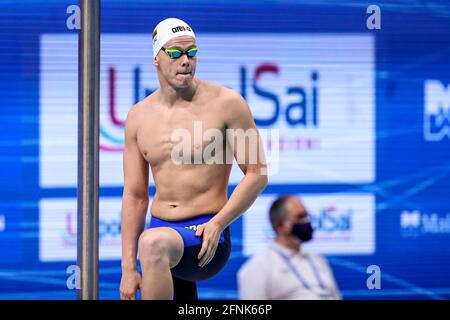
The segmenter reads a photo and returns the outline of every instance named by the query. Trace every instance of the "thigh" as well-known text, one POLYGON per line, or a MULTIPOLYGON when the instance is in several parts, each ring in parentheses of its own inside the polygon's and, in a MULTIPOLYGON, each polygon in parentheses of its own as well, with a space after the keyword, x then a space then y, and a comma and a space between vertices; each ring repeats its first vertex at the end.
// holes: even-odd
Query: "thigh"
POLYGON ((224 231, 221 235, 214 257, 206 266, 202 268, 198 266, 199 261, 198 256, 202 245, 201 240, 189 246, 185 246, 183 257, 176 267, 171 270, 174 276, 187 281, 194 281, 194 282, 207 280, 217 274, 225 265, 230 255, 231 248, 231 244, 229 232, 229 227, 224 231))
POLYGON ((199 261, 198 257, 202 244, 202 237, 195 234, 198 225, 208 222, 215 214, 206 215, 178 221, 166 221, 152 216, 150 228, 155 228, 164 226, 172 228, 178 232, 183 239, 184 252, 181 259, 171 270, 173 276, 188 281, 200 281, 205 280, 215 275, 223 268, 229 257, 231 248, 230 231, 229 226, 221 233, 216 253, 214 257, 209 264, 202 268, 197 265, 199 261))

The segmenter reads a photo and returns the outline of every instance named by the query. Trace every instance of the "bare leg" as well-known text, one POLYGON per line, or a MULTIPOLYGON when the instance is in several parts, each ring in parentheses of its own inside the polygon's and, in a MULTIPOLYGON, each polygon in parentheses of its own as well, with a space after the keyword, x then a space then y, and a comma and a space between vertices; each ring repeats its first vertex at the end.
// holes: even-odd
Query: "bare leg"
POLYGON ((170 269, 177 265, 181 259, 183 252, 183 241, 178 232, 170 228, 164 227, 160 227, 146 230, 142 233, 139 240, 139 254, 142 272, 142 280, 141 297, 146 300, 150 299, 161 300, 172 300, 174 291, 173 281, 170 269))

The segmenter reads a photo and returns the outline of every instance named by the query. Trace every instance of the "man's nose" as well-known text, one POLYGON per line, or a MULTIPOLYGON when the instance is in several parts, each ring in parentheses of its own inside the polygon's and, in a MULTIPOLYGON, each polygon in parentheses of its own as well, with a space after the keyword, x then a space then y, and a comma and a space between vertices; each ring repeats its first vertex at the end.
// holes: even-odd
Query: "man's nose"
POLYGON ((190 62, 188 57, 187 54, 183 54, 181 58, 179 59, 181 59, 181 63, 183 67, 188 66, 189 66, 190 62))

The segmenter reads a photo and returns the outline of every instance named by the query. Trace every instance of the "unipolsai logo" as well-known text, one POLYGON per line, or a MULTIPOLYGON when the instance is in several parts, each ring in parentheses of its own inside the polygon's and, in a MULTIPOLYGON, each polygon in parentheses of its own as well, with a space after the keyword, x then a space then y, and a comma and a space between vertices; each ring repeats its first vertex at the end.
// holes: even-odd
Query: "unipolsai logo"
POLYGON ((320 74, 316 71, 311 72, 309 88, 302 86, 290 86, 286 88, 285 95, 296 97, 299 99, 285 106, 281 102, 282 100, 277 93, 272 91, 268 88, 264 88, 260 83, 262 77, 267 74, 271 74, 280 78, 281 69, 279 65, 275 63, 263 63, 255 67, 254 73, 250 76, 251 80, 250 86, 247 83, 247 67, 244 66, 240 68, 240 94, 248 101, 248 86, 252 89, 255 95, 262 99, 272 103, 272 112, 270 112, 268 117, 254 117, 257 125, 262 127, 274 125, 281 116, 291 126, 316 127, 319 125, 318 107, 318 97, 319 91, 318 84, 320 74))
POLYGON ((351 233, 353 229, 353 208, 348 208, 343 210, 334 205, 321 209, 318 213, 311 215, 312 224, 317 232, 315 238, 323 240, 334 240, 351 241, 352 239, 351 233))
POLYGON ((425 93, 424 102, 424 136, 426 141, 440 141, 446 138, 450 140, 450 85, 446 86, 441 82, 437 80, 426 80, 424 89, 425 93))
POLYGON ((129 73, 123 72, 118 72, 118 68, 112 64, 107 67, 107 72, 106 103, 101 103, 100 109, 101 113, 100 126, 100 150, 108 152, 122 153, 124 146, 124 138, 125 118, 120 116, 118 111, 119 107, 119 95, 124 94, 129 94, 123 90, 129 90, 132 97, 129 102, 125 102, 128 107, 137 103, 142 99, 151 94, 158 88, 151 88, 145 87, 142 83, 143 71, 143 67, 139 65, 132 67, 129 73), (120 88, 118 85, 120 82, 120 88))
POLYGON ((108 74, 107 81, 107 101, 105 105, 101 102, 100 107, 100 126, 99 130, 100 136, 100 142, 99 144, 100 150, 108 152, 123 152, 124 144, 123 135, 124 137, 125 119, 118 116, 117 107, 117 71, 114 65, 110 65, 107 70, 108 74))
POLYGON ((61 235, 63 242, 64 246, 67 247, 76 246, 77 244, 77 232, 76 215, 71 212, 73 211, 68 210, 65 215, 65 228, 62 232, 61 230, 61 235))
MULTIPOLYGON (((270 80, 268 84, 278 83, 283 80, 281 67, 276 63, 267 63, 257 64, 250 72, 247 66, 240 66, 236 73, 239 80, 239 88, 235 88, 250 105, 255 105, 254 97, 265 104, 263 115, 255 110, 253 115, 256 125, 260 128, 275 126, 281 121, 286 123, 290 129, 301 128, 316 129, 320 127, 319 97, 320 89, 320 72, 312 69, 308 75, 306 83, 294 85, 287 85, 282 95, 264 84, 263 77, 277 77, 277 80, 270 80), (286 100, 290 100, 290 103, 282 103, 286 100)), ((280 151, 295 150, 295 151, 320 149, 320 138, 314 135, 304 133, 300 136, 280 136, 276 143, 268 139, 268 150, 278 145, 280 151)), ((118 119, 116 101, 116 83, 121 79, 117 79, 117 72, 115 66, 108 66, 108 99, 107 112, 110 123, 119 128, 124 126, 124 119, 118 119)), ((133 89, 134 104, 157 89, 143 85, 143 67, 138 65, 133 69, 131 77, 133 83, 128 87, 133 89)), ((110 142, 118 144, 114 147, 101 144, 102 150, 123 151, 123 140, 112 137, 102 127, 99 133, 110 142)), ((130 74, 123 77, 129 79, 130 74)))
MULTIPOLYGON (((277 86, 285 80, 280 66, 276 63, 265 62, 255 65, 253 72, 248 70, 248 66, 241 66, 239 70, 239 79, 240 93, 251 106, 256 104, 250 95, 259 100, 259 103, 264 103, 264 112, 260 112, 259 108, 253 110, 255 123, 260 128, 275 126, 280 122, 284 122, 291 129, 301 128, 314 130, 320 127, 319 97, 320 89, 320 73, 316 70, 311 70, 305 83, 290 84, 285 87, 283 92, 276 92, 272 88, 277 86), (264 85, 264 78, 272 79, 264 85), (284 103, 282 102, 290 99, 291 103, 284 103)), ((295 151, 320 149, 320 138, 309 131, 299 135, 294 136, 281 134, 277 142, 277 146, 281 152, 291 150, 295 151)), ((268 140, 268 147, 269 151, 272 147, 272 141, 268 140)))
MULTIPOLYGON (((121 227, 120 216, 116 219, 111 219, 107 220, 99 218, 99 244, 103 246, 116 246, 120 245, 121 239, 121 227)), ((72 247, 76 246, 77 242, 77 226, 76 215, 72 211, 68 210, 65 216, 65 225, 64 230, 61 231, 61 236, 63 243, 64 247, 72 247)))
POLYGON ((417 237, 423 235, 450 235, 450 213, 445 214, 433 213, 422 213, 417 210, 413 211, 408 211, 406 210, 401 213, 400 218, 400 224, 403 237, 417 237))

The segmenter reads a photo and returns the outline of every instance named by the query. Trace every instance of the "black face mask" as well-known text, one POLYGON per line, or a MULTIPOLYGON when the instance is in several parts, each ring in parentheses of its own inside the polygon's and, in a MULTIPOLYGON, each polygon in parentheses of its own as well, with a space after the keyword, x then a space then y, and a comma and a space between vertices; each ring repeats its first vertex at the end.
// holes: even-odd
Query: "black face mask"
POLYGON ((306 242, 312 239, 313 234, 314 230, 313 230, 311 222, 306 222, 308 223, 298 223, 293 225, 292 234, 301 240, 302 242, 306 242))

